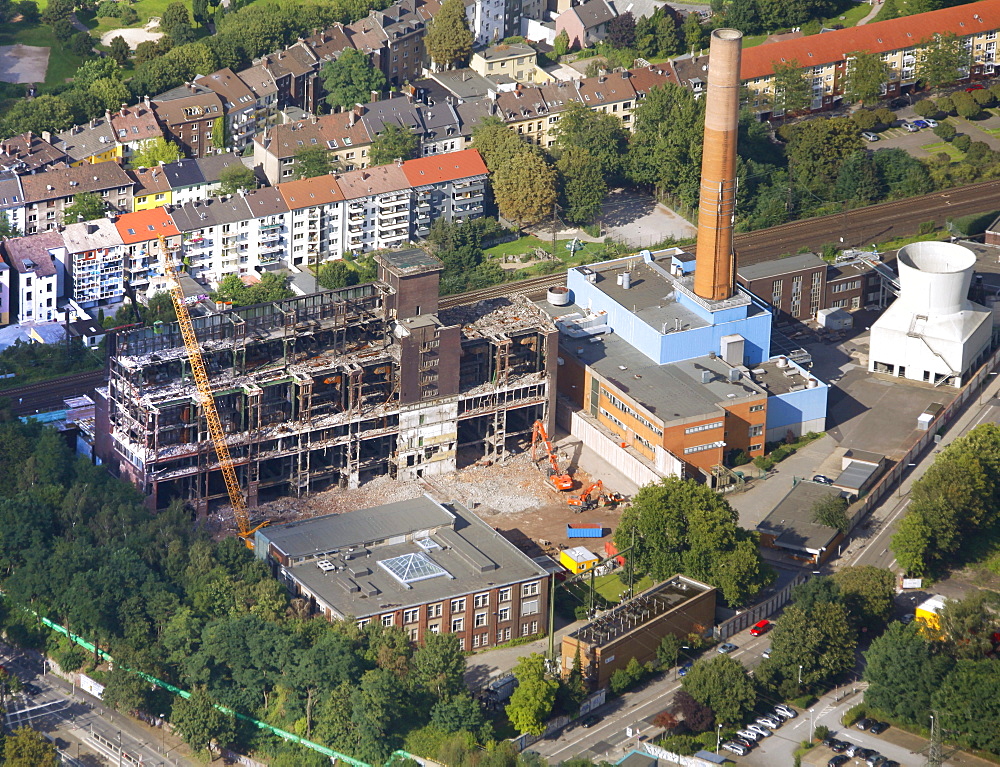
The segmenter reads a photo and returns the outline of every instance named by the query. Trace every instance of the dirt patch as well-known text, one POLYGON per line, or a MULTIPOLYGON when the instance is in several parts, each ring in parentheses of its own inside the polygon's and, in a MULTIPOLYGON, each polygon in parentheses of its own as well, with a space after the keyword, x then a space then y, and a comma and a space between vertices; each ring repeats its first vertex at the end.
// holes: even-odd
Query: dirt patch
POLYGON ((140 43, 149 41, 156 42, 165 35, 161 32, 151 30, 158 29, 160 20, 157 16, 149 20, 143 28, 124 28, 108 31, 101 36, 101 43, 109 47, 114 37, 121 36, 129 46, 131 50, 135 50, 140 43))
POLYGON ((0 81, 12 83, 42 83, 45 79, 50 52, 50 48, 18 44, 11 46, 0 46, 0 81))

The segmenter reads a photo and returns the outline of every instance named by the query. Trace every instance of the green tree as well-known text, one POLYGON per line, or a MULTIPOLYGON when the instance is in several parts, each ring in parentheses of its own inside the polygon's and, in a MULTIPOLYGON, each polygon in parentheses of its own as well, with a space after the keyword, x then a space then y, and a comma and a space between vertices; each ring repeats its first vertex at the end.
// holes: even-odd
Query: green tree
POLYGON ((69 19, 76 7, 76 0, 51 0, 47 5, 41 17, 43 22, 50 26, 54 25, 57 20, 64 19, 69 19))
POLYGON ((95 81, 89 86, 88 91, 99 102, 102 109, 117 112, 122 103, 127 103, 130 97, 128 90, 124 83, 118 79, 100 79, 95 81))
POLYGON ((882 60, 880 55, 861 51, 856 51, 848 54, 847 59, 847 71, 844 92, 844 98, 847 102, 867 104, 877 100, 888 78, 888 64, 882 60))
POLYGON ((1000 628, 1000 620, 995 611, 1000 604, 1000 598, 991 592, 974 592, 960 600, 946 600, 939 614, 939 619, 945 647, 947 654, 953 658, 976 660, 985 656, 992 648, 991 636, 1000 628))
POLYGON ((553 44, 555 54, 560 57, 566 55, 570 49, 570 44, 569 35, 564 28, 555 38, 553 44))
POLYGON ((449 700, 465 689, 463 678, 466 666, 465 658, 455 634, 432 634, 427 636, 423 645, 416 650, 413 656, 413 668, 415 681, 422 686, 437 700, 449 700))
POLYGON ((192 7, 192 16, 195 21, 202 26, 207 26, 211 18, 211 15, 209 9, 209 0, 193 0, 192 7))
POLYGON ((133 168, 145 167, 150 168, 156 168, 160 163, 171 164, 176 162, 182 157, 178 145, 161 137, 157 137, 143 142, 138 149, 134 150, 130 163, 133 168))
POLYGON ((336 169, 336 160, 324 147, 307 145, 298 149, 294 155, 294 161, 295 175, 297 179, 310 178, 329 174, 336 169))
POLYGON ((131 50, 128 44, 121 35, 117 35, 111 40, 110 47, 110 54, 112 59, 117 62, 120 66, 124 66, 128 61, 131 56, 131 50))
POLYGON ((241 163, 235 163, 224 168, 220 173, 220 194, 236 194, 241 189, 250 191, 257 187, 256 178, 253 171, 241 163))
POLYGON ((841 165, 848 156, 862 149, 862 140, 851 120, 844 118, 821 118, 803 122, 795 126, 791 133, 786 150, 790 168, 796 181, 809 188, 823 198, 828 197, 840 171, 841 165))
POLYGON ((325 262, 319 266, 317 276, 319 284, 326 289, 332 290, 359 284, 358 273, 342 260, 338 259, 325 262))
POLYGON ((229 274, 220 283, 214 299, 220 302, 232 303, 234 307, 279 301, 294 295, 287 287, 287 277, 273 272, 267 272, 261 276, 258 282, 246 286, 238 275, 229 274))
POLYGON ((616 49, 625 49, 634 47, 636 36, 636 21, 631 11, 625 11, 614 18, 608 23, 606 41, 616 49))
POLYGON ((881 629, 888 621, 891 614, 895 589, 895 575, 889 570, 872 566, 850 566, 839 570, 831 577, 839 588, 842 601, 855 627, 860 628, 864 627, 874 630, 881 629))
POLYGON ((3 743, 4 763, 7 767, 57 767, 61 762, 54 744, 42 735, 29 727, 20 727, 11 734, 6 736, 3 743))
POLYGON ((502 120, 493 115, 482 120, 473 131, 473 147, 479 151, 489 171, 493 174, 506 161, 519 156, 528 150, 528 145, 505 125, 502 120))
POLYGON ((74 202, 63 210, 63 220, 66 225, 80 221, 91 221, 101 218, 104 214, 106 205, 101 196, 95 193, 79 193, 74 196, 74 202))
POLYGON ((731 725, 739 724, 747 714, 751 712, 756 704, 756 694, 753 683, 741 662, 727 655, 717 655, 707 660, 700 660, 694 664, 682 681, 682 689, 689 693, 696 701, 712 709, 718 722, 731 725))
POLYGON ((211 758, 214 746, 224 747, 232 742, 236 734, 235 721, 232 716, 227 716, 217 709, 204 687, 194 688, 190 699, 178 699, 172 710, 172 723, 179 731, 186 743, 196 752, 206 750, 211 758))
POLYGON ((847 515, 848 502, 846 498, 835 492, 817 500, 811 507, 811 513, 812 521, 825 526, 834 528, 846 533, 850 526, 850 521, 847 515))
POLYGON ((398 159, 407 160, 413 158, 418 147, 418 139, 417 135, 395 123, 386 123, 383 128, 382 132, 375 137, 369 150, 369 165, 374 166, 391 163, 398 159))
POLYGON ((634 545, 629 560, 638 573, 650 575, 654 580, 663 580, 679 572, 717 585, 729 605, 741 605, 775 577, 761 560, 755 536, 737 527, 738 515, 724 499, 710 488, 692 481, 668 478, 655 485, 648 485, 637 493, 630 508, 625 510, 615 535, 616 544, 621 549, 634 545))
POLYGON ((214 120, 212 129, 211 138, 212 148, 222 150, 226 148, 228 144, 227 128, 225 118, 220 116, 214 120))
POLYGON ((702 27, 697 13, 689 13, 685 18, 682 26, 685 48, 690 51, 700 51, 703 46, 705 38, 705 31, 702 27))
POLYGON ((427 54, 439 69, 452 69, 467 61, 471 54, 474 38, 469 28, 465 11, 464 0, 444 0, 439 10, 428 24, 424 41, 427 54))
POLYGON ((463 731, 473 733, 481 737, 484 732, 489 733, 489 728, 484 719, 482 708, 466 691, 461 693, 449 699, 442 699, 435 703, 431 710, 431 724, 448 733, 454 733, 463 731))
POLYGON ((494 196, 502 216, 523 226, 529 226, 537 224, 551 215, 557 198, 556 187, 556 174, 553 168, 535 151, 525 151, 522 155, 508 160, 499 166, 494 174, 493 185, 494 196))
POLYGON ((577 101, 569 101, 552 133, 557 151, 572 148, 585 151, 600 162, 600 173, 608 183, 613 183, 621 175, 622 163, 628 148, 628 137, 619 119, 613 114, 594 111, 577 101))
POLYGON ((103 703, 129 715, 135 711, 145 710, 149 695, 149 684, 134 672, 116 664, 112 670, 107 674, 104 681, 105 687, 102 697, 103 703))
POLYGON ((684 639, 674 634, 668 634, 663 637, 656 650, 657 658, 662 668, 670 668, 677 664, 680 652, 684 644, 684 639))
POLYGON ((95 43, 95 39, 88 32, 80 31, 73 35, 69 44, 70 51, 75 55, 82 57, 91 56, 95 43))
POLYGON ((789 113, 799 112, 809 107, 812 96, 811 85, 806 77, 805 71, 797 60, 793 59, 786 62, 773 62, 774 74, 772 82, 774 92, 773 105, 774 113, 785 117, 789 113))
POLYGON ((42 131, 59 132, 73 125, 73 115, 65 100, 57 96, 44 94, 29 100, 19 100, 8 110, 2 120, 2 135, 7 136, 18 135, 29 131, 40 135, 42 131))
POLYGON ((362 52, 352 49, 346 49, 335 59, 325 63, 320 70, 320 77, 327 92, 326 101, 333 108, 352 109, 356 103, 364 104, 370 100, 372 92, 380 92, 384 89, 386 82, 384 74, 373 66, 368 56, 362 52))
POLYGON ((919 625, 915 622, 907 626, 899 622, 892 622, 885 633, 872 641, 870 648, 864 653, 865 661, 864 679, 870 684, 864 696, 868 704, 892 717, 914 724, 923 724, 930 709, 932 697, 955 662, 947 656, 934 653, 930 642, 921 635, 919 625))
POLYGON ((601 172, 600 162, 586 150, 573 147, 562 152, 556 164, 559 175, 559 188, 561 192, 561 205, 565 219, 571 223, 582 224, 590 222, 599 214, 603 201, 607 194, 607 185, 601 172))
POLYGON ((122 80, 121 66, 112 58, 94 58, 86 61, 75 71, 73 81, 75 88, 87 89, 96 81, 105 79, 122 80))
POLYGON ((506 713, 513 727, 520 733, 540 735, 544 732, 546 720, 550 714, 554 704, 559 683, 547 678, 545 671, 545 659, 541 654, 533 653, 529 656, 520 658, 513 672, 519 682, 506 707, 506 713))
POLYGON ((726 26, 740 30, 745 35, 754 35, 761 31, 761 25, 756 0, 730 0, 725 12, 726 26))
POLYGON ((968 94, 960 92, 952 95, 952 97, 957 115, 967 120, 974 120, 979 119, 982 114, 982 107, 968 94))
POLYGON ((960 660, 942 682, 932 699, 932 705, 940 719, 940 727, 948 732, 963 746, 980 749, 995 753, 1000 752, 1000 696, 996 695, 1000 687, 1000 664, 990 659, 979 658, 975 660, 960 660))
POLYGON ((934 134, 945 141, 951 141, 957 136, 957 130, 950 122, 941 122, 933 128, 934 134))
POLYGON ((636 27, 636 45, 640 54, 646 58, 665 58, 674 56, 681 52, 682 46, 678 28, 680 23, 677 13, 668 6, 660 6, 652 15, 638 20, 636 27))
POLYGON ((930 98, 925 98, 918 101, 914 106, 914 111, 918 116, 926 118, 934 118, 939 114, 940 110, 938 106, 934 100, 930 98))
MULTIPOLYGON (((165 34, 175 39, 175 44, 182 44, 176 41, 175 37, 181 29, 180 35, 184 37, 191 28, 191 20, 185 3, 181 2, 172 2, 166 7, 161 16, 160 23, 160 30, 165 34)), ((184 42, 190 42, 190 40, 184 40, 184 42)))
POLYGON ((940 88, 953 83, 968 72, 971 51, 966 49, 962 40, 954 34, 946 32, 934 34, 920 43, 917 50, 916 76, 932 88, 940 88))

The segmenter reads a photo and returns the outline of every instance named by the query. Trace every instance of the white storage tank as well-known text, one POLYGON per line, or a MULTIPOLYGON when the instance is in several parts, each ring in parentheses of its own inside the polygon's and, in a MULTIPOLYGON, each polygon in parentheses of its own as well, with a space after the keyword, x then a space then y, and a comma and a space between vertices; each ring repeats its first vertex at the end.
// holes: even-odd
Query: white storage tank
POLYGON ((558 306, 564 306, 571 304, 571 293, 569 288, 565 286, 557 286, 547 288, 547 300, 551 305, 558 306))
POLYGON ((974 253, 964 246, 942 242, 917 242, 900 248, 897 255, 901 290, 899 298, 912 312, 927 316, 952 314, 962 311, 965 307, 976 259, 974 253))

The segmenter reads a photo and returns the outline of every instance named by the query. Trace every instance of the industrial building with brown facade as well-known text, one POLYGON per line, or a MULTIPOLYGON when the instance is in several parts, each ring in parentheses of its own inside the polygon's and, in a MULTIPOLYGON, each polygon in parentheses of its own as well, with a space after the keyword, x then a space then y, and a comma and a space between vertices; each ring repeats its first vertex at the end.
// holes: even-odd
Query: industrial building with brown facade
MULTIPOLYGON (((422 250, 412 249, 378 254, 379 278, 376 282, 233 310, 194 319, 222 422, 249 505, 257 505, 266 491, 300 494, 334 485, 355 486, 380 474, 412 479, 450 471, 481 458, 501 459, 512 446, 529 436, 536 419, 551 424, 558 334, 549 317, 518 295, 438 310, 440 262, 422 250)), ((109 340, 108 386, 98 391, 98 456, 142 491, 154 509, 180 498, 200 511, 227 494, 179 330, 173 325, 158 329, 136 329, 114 334, 109 340)))

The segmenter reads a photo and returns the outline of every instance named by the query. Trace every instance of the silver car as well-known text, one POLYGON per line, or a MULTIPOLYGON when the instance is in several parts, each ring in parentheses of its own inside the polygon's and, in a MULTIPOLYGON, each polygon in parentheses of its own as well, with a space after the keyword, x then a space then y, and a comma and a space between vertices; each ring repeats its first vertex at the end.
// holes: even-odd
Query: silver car
POLYGON ((743 756, 749 753, 749 749, 739 743, 727 741, 727 742, 722 743, 721 747, 739 756, 743 756))
POLYGON ((761 716, 756 719, 755 722, 763 727, 774 729, 779 729, 783 721, 780 717, 774 716, 761 716))
POLYGON ((797 712, 792 708, 784 704, 779 704, 774 707, 775 712, 786 719, 791 719, 797 717, 797 712))
POLYGON ((748 728, 746 729, 738 730, 736 733, 737 735, 750 741, 755 742, 763 736, 759 733, 748 728))
POLYGON ((747 725, 746 729, 749 731, 758 733, 763 738, 770 737, 773 733, 766 727, 756 723, 747 725))

